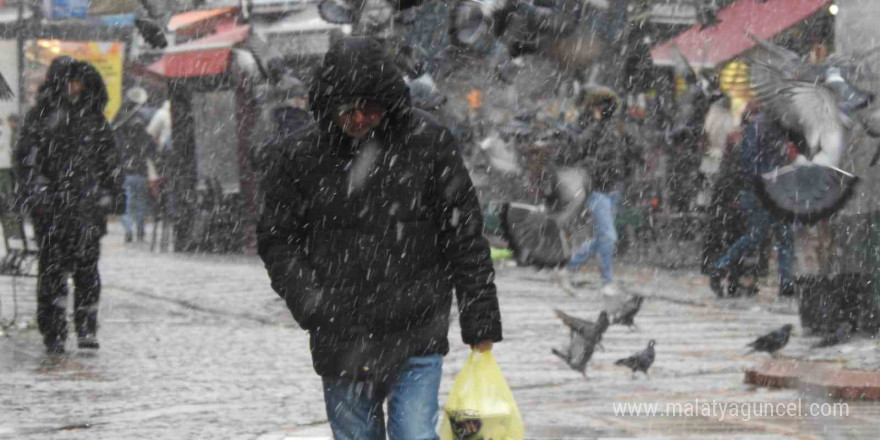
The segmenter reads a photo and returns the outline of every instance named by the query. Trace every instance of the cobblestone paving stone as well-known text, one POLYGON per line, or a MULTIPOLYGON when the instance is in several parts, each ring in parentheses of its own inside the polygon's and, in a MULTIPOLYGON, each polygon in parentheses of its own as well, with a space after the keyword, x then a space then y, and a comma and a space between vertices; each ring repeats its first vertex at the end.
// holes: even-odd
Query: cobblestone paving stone
MULTIPOLYGON (((281 301, 272 292, 260 261, 253 257, 150 254, 146 246, 124 246, 116 226, 105 240, 101 268, 105 287, 101 305, 100 352, 77 351, 72 337, 68 342, 69 355, 55 360, 45 357, 34 325, 34 279, 18 280, 19 321, 0 342, 0 439, 249 439, 270 440, 329 437, 319 378, 311 371, 307 335, 296 327, 281 301)), ((848 417, 772 416, 734 417, 672 416, 665 404, 718 401, 730 403, 763 402, 794 404, 828 403, 793 390, 768 390, 743 384, 743 370, 761 357, 745 354, 744 344, 767 331, 787 323, 797 324, 796 304, 776 301, 766 287, 758 299, 715 301, 702 278, 693 272, 620 267, 622 285, 649 297, 637 319, 637 331, 612 325, 602 342, 607 351, 597 351, 589 367, 587 379, 569 369, 549 351, 562 345, 568 334, 552 314, 554 308, 592 319, 601 307, 593 272, 574 298, 555 286, 550 272, 500 265, 497 278, 506 338, 494 351, 523 413, 529 438, 784 439, 873 439, 880 428, 880 403, 848 402, 848 417), (613 361, 639 350, 652 338, 657 340, 657 360, 649 378, 630 379, 629 371, 613 365, 613 361), (615 413, 615 403, 659 403, 657 416, 622 416, 615 413)), ((447 393, 468 352, 454 327, 449 334, 453 349, 446 359, 441 393, 447 393)), ((816 356, 808 347, 816 340, 796 333, 783 356, 816 356)), ((1 319, 11 317, 11 278, 0 278, 1 319)), ((875 341, 856 341, 860 351, 877 350, 875 341)), ((824 358, 833 359, 835 354, 823 351, 824 358)))

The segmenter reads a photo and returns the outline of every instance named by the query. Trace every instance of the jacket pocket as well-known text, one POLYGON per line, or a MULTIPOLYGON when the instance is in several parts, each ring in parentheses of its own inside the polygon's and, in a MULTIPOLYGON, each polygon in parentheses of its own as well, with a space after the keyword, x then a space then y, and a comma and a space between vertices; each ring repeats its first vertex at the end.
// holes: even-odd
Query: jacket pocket
POLYGON ((432 320, 439 314, 448 314, 451 303, 451 284, 435 276, 430 279, 407 282, 387 282, 379 283, 375 292, 365 301, 363 318, 369 320, 368 326, 381 332, 397 332, 419 327, 432 320))
MULTIPOLYGON (((351 329, 357 323, 358 307, 358 300, 356 288, 350 287, 322 286, 324 287, 302 289, 306 291, 295 304, 301 318, 297 320, 306 329, 316 331, 329 331, 335 333, 343 333, 351 329)), ((291 310, 296 316, 297 312, 291 306, 291 310)), ((292 303, 288 302, 289 308, 292 303)))

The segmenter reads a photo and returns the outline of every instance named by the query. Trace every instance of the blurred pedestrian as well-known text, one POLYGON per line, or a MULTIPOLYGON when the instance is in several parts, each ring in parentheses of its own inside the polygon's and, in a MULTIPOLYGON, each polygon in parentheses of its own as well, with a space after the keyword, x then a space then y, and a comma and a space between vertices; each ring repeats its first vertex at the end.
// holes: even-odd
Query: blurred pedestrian
POLYGON ((334 439, 385 439, 386 425, 383 404, 387 399, 387 429, 390 439, 435 439, 442 357, 450 350, 447 338, 453 289, 457 298, 463 342, 485 352, 503 337, 488 243, 482 234, 483 222, 476 193, 452 134, 428 114, 411 106, 407 85, 378 42, 367 38, 343 38, 332 45, 314 79, 308 100, 317 123, 283 147, 263 183, 266 200, 258 231, 259 252, 268 270, 273 288, 284 300, 300 326, 309 331, 313 365, 323 381, 326 408, 334 439))
MULTIPOLYGON (((635 167, 643 162, 640 146, 625 130, 623 118, 616 117, 615 113, 620 102, 615 91, 602 87, 589 89, 583 99, 584 110, 581 123, 585 126, 577 141, 582 150, 580 154, 584 165, 591 178, 591 191, 586 200, 586 206, 590 211, 592 217, 594 231, 593 238, 582 244, 572 257, 567 266, 568 271, 578 270, 597 255, 602 281, 601 294, 608 296, 615 296, 619 294, 619 287, 614 283, 613 272, 613 257, 618 236, 615 221, 619 198, 626 179, 634 173, 635 167)), ((562 283, 570 284, 564 277, 562 283)))
POLYGON ((160 108, 154 113, 149 122, 146 129, 148 133, 152 136, 160 151, 164 152, 171 149, 172 137, 171 104, 167 99, 160 108))
MULTIPOLYGON (((715 274, 715 264, 739 238, 747 232, 747 212, 743 209, 740 197, 741 190, 749 189, 751 182, 747 181, 741 167, 741 145, 744 127, 755 120, 757 106, 753 104, 745 111, 740 125, 728 134, 724 143, 721 160, 713 177, 705 227, 701 271, 709 277, 711 286, 721 286, 723 279, 714 280, 715 274)), ((758 291, 757 280, 766 265, 765 257, 769 250, 765 239, 751 259, 757 264, 749 264, 745 258, 732 262, 726 274, 727 281, 726 296, 755 295, 758 291)), ((714 291, 719 298, 725 296, 724 289, 719 288, 714 291)), ((718 134, 707 128, 709 137, 718 134)))
POLYGON ((106 217, 121 193, 122 176, 120 159, 111 128, 103 113, 108 97, 103 81, 97 71, 90 64, 64 56, 54 59, 38 92, 36 104, 27 114, 15 153, 21 207, 31 214, 39 241, 37 306, 37 320, 48 354, 64 353, 67 330, 67 276, 72 273, 74 288, 74 322, 79 349, 97 349, 99 345, 96 338, 98 307, 101 285, 98 269, 101 237, 106 234, 106 217))
POLYGON ((255 199, 259 211, 264 204, 264 187, 259 183, 263 181, 272 168, 275 160, 284 146, 310 125, 312 121, 311 115, 308 111, 308 104, 307 89, 298 81, 294 88, 288 88, 284 93, 284 100, 279 104, 271 109, 271 115, 275 126, 266 140, 256 148, 250 150, 248 156, 258 184, 255 199))
POLYGON ((174 222, 177 217, 177 203, 175 189, 177 181, 176 177, 181 176, 182 158, 176 156, 174 150, 171 103, 168 99, 163 104, 152 116, 146 128, 147 132, 153 139, 157 147, 154 164, 155 175, 148 178, 148 185, 153 197, 154 203, 153 216, 155 225, 153 231, 151 250, 155 249, 158 229, 162 224, 162 230, 159 247, 163 252, 167 249, 169 241, 169 224, 174 222))
POLYGON ((124 186, 126 198, 125 212, 120 220, 125 230, 125 243, 132 242, 135 238, 139 242, 143 242, 145 237, 145 227, 146 219, 150 209, 151 194, 148 185, 148 164, 155 157, 157 148, 153 138, 146 132, 147 123, 139 112, 140 108, 148 99, 147 92, 140 87, 131 89, 126 92, 126 103, 117 118, 116 132, 124 168, 124 186))
POLYGON ((12 190, 12 153, 13 139, 10 135, 9 130, 2 119, 0 119, 0 215, 4 212, 8 197, 12 190))
POLYGON ((759 105, 753 104, 744 129, 739 154, 739 168, 744 182, 750 182, 739 193, 740 204, 746 215, 746 232, 732 244, 728 251, 714 263, 714 271, 710 278, 710 286, 717 296, 722 290, 720 282, 726 276, 748 256, 758 251, 762 243, 770 237, 774 239, 777 251, 780 296, 793 296, 795 292, 792 272, 793 244, 792 226, 790 222, 774 218, 762 204, 751 182, 755 182, 762 175, 790 161, 789 147, 790 143, 788 131, 784 129, 767 113, 761 110, 759 105))

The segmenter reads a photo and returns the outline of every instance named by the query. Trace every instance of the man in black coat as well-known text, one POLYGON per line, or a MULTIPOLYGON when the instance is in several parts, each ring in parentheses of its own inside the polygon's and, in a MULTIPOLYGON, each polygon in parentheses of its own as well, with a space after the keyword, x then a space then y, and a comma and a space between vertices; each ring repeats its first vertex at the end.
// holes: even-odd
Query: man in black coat
POLYGON ((488 243, 482 235, 483 223, 476 193, 452 135, 428 114, 412 107, 405 82, 375 39, 345 38, 332 45, 316 75, 310 93, 311 109, 317 122, 281 150, 275 165, 263 181, 266 200, 258 231, 259 252, 267 267, 274 290, 283 298, 298 324, 309 331, 314 370, 323 377, 326 408, 335 439, 385 439, 383 401, 388 400, 388 433, 392 439, 434 439, 442 358, 449 350, 447 337, 453 288, 458 302, 463 342, 485 352, 503 337, 488 243))
POLYGON ((100 253, 100 239, 106 232, 106 215, 121 193, 122 174, 119 154, 114 141, 113 133, 103 113, 108 98, 104 84, 98 72, 89 64, 62 56, 53 61, 39 90, 36 104, 27 114, 15 153, 20 207, 31 214, 39 241, 37 321, 48 352, 52 354, 63 353, 67 332, 66 311, 67 275, 72 272, 75 289, 74 316, 79 348, 97 349, 97 315, 101 284, 97 266, 100 253))

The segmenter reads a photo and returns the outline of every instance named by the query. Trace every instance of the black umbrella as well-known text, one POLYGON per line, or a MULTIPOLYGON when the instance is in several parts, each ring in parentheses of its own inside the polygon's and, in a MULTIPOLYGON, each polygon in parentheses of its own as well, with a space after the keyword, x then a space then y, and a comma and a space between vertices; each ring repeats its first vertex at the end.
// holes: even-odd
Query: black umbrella
POLYGON ((799 165, 792 164, 777 169, 760 177, 757 184, 758 193, 767 208, 777 217, 809 224, 825 219, 839 210, 853 195, 855 186, 859 180, 858 177, 837 168, 814 164, 799 165))
POLYGON ((501 217, 501 224, 505 237, 508 241, 518 263, 525 265, 532 265, 540 267, 559 267, 564 265, 571 259, 571 251, 555 219, 549 215, 543 207, 519 203, 505 203, 502 208, 501 217))

